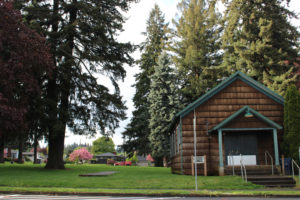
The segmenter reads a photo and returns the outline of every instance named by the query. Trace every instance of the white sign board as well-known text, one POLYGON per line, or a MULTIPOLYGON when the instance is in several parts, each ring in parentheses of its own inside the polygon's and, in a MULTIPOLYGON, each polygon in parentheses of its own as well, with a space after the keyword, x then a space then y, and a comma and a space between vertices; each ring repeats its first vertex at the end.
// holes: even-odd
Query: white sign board
POLYGON ((236 155, 234 156, 227 156, 228 164, 230 166, 234 165, 235 166, 240 166, 241 164, 241 158, 242 160, 244 165, 257 165, 256 159, 256 155, 245 155, 239 156, 241 155, 236 155))
POLYGON ((193 162, 196 163, 194 162, 199 163, 204 163, 204 156, 197 156, 195 160, 195 157, 193 157, 193 162))

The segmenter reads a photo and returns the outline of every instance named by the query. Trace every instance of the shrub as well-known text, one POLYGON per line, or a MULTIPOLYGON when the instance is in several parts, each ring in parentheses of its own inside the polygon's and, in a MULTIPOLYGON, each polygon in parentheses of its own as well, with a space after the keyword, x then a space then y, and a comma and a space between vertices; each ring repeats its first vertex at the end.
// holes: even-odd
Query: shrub
POLYGON ((136 151, 133 156, 129 159, 127 160, 126 158, 126 161, 131 161, 133 165, 136 165, 139 160, 138 159, 136 155, 136 151))
POLYGON ((107 159, 107 164, 114 165, 115 162, 114 159, 107 159))
POLYGON ((79 162, 83 163, 83 161, 91 160, 93 157, 93 155, 89 152, 88 151, 86 148, 79 148, 81 149, 74 150, 70 155, 69 160, 75 162, 75 163, 79 163, 79 162))

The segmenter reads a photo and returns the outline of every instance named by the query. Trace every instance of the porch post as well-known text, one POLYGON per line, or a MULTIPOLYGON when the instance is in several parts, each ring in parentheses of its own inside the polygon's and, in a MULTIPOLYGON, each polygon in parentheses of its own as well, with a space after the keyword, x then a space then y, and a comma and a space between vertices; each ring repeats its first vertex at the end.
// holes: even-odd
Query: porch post
POLYGON ((278 144, 277 134, 277 130, 275 127, 273 130, 273 137, 274 147, 275 161, 275 165, 278 166, 279 166, 279 159, 278 144))
POLYGON ((218 135, 219 151, 219 176, 224 176, 224 169, 223 158, 222 143, 222 130, 220 129, 218 129, 218 135))

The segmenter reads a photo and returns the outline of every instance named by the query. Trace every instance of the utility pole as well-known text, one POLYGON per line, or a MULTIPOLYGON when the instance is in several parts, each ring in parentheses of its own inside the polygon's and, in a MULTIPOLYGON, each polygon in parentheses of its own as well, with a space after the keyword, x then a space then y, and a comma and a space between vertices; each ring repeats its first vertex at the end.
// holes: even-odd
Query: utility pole
POLYGON ((195 109, 194 112, 194 117, 193 121, 194 137, 194 160, 193 160, 195 167, 195 188, 196 192, 198 190, 197 177, 197 158, 196 145, 197 141, 195 140, 197 140, 196 129, 196 118, 195 109))

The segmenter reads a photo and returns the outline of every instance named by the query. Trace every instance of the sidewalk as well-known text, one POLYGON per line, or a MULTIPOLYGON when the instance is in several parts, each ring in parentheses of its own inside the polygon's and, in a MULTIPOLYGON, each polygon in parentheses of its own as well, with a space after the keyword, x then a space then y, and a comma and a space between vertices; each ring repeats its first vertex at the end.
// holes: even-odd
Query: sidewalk
POLYGON ((96 188, 69 188, 47 187, 4 187, 0 186, 0 194, 16 194, 14 193, 23 194, 39 194, 62 195, 75 195, 108 196, 153 196, 168 197, 172 196, 187 197, 300 197, 300 189, 293 189, 289 188, 285 189, 279 188, 267 188, 251 190, 210 190, 204 189, 196 191, 194 190, 162 189, 118 189, 96 188))

